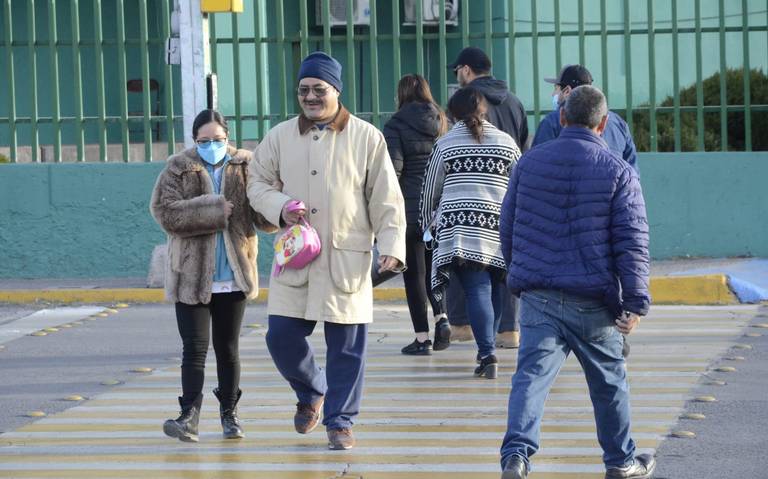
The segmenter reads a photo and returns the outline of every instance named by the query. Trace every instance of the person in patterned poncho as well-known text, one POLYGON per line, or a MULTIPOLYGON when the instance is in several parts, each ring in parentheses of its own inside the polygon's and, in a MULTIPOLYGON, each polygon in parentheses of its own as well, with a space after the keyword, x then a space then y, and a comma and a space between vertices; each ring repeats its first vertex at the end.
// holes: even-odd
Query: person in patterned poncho
POLYGON ((498 370, 494 341, 496 326, 500 318, 506 266, 500 249, 499 226, 500 209, 510 175, 521 153, 513 138, 484 119, 487 105, 483 95, 477 90, 469 87, 458 90, 449 102, 448 108, 456 123, 448 133, 437 141, 429 162, 421 199, 420 223, 425 231, 429 229, 438 244, 433 254, 431 284, 433 292, 438 299, 442 296, 445 284, 450 280, 459 281, 464 289, 467 312, 478 348, 476 375, 494 379, 498 370))

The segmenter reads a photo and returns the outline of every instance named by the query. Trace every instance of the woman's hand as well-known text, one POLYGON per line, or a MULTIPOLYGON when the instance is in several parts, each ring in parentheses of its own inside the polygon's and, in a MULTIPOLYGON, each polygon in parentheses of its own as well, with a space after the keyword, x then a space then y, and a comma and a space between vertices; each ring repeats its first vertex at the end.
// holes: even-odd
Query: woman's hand
POLYGON ((234 206, 234 204, 230 201, 226 201, 224 205, 225 218, 229 218, 231 216, 234 206))

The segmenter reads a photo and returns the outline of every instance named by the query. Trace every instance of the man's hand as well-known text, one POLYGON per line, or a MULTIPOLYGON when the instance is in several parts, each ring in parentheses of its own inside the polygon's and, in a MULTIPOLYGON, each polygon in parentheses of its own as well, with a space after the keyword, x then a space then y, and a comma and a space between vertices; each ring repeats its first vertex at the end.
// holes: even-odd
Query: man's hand
POLYGON ((292 202, 288 201, 283 207, 281 215, 282 219, 286 225, 293 225, 299 222, 300 218, 306 214, 306 209, 300 209, 292 211, 288 211, 288 205, 292 202))
POLYGON ((629 312, 624 312, 620 318, 615 320, 616 326, 619 331, 623 334, 630 334, 638 325, 640 321, 640 316, 636 314, 629 312))
POLYGON ((382 255, 378 257, 378 262, 379 268, 378 273, 381 274, 387 271, 392 271, 399 272, 402 268, 402 264, 399 260, 394 257, 386 255, 382 255))
POLYGON ((226 201, 224 205, 225 218, 229 218, 231 216, 234 206, 234 204, 230 201, 226 201))

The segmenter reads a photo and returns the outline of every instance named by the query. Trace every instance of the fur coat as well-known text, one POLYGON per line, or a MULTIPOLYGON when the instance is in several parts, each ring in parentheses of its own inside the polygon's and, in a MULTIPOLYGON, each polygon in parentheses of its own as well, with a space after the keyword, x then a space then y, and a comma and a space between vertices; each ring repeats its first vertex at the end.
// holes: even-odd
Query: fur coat
POLYGON ((258 273, 257 266, 258 238, 255 227, 271 233, 277 229, 250 207, 246 194, 247 186, 247 167, 253 155, 248 151, 236 149, 230 146, 228 152, 231 158, 227 163, 222 177, 221 194, 215 194, 212 180, 195 148, 188 149, 169 158, 154 187, 150 206, 151 214, 168 236, 168 250, 165 279, 165 290, 167 300, 189 304, 209 303, 211 299, 215 262, 216 233, 223 230, 225 247, 236 285, 249 299, 258 296, 258 273), (234 206, 230 217, 226 218, 224 208, 226 201, 232 202, 234 206))

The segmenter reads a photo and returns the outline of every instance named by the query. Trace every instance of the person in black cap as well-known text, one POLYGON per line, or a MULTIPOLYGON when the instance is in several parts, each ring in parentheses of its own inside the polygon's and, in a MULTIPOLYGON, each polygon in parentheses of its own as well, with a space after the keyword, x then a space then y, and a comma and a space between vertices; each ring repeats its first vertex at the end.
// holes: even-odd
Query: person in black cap
POLYGON ((488 103, 487 120, 497 128, 509 134, 514 139, 521 150, 526 151, 528 144, 528 130, 526 112, 520 100, 508 90, 507 82, 494 78, 491 74, 491 61, 484 51, 476 47, 467 47, 461 51, 454 62, 448 66, 454 73, 461 87, 471 87, 481 91, 488 103))
MULTIPOLYGON (((536 131, 533 141, 532 146, 536 146, 558 137, 562 129, 560 122, 560 110, 566 99, 575 88, 582 85, 590 85, 594 82, 591 73, 582 65, 564 65, 557 78, 545 78, 546 83, 554 84, 552 99, 553 110, 543 118, 536 131)), ((602 136, 611 150, 624 159, 637 171, 637 159, 636 148, 627 123, 617 114, 609 112, 607 124, 602 136)))
MULTIPOLYGON (((460 85, 476 89, 482 93, 487 103, 486 119, 493 125, 513 138, 523 153, 528 149, 530 142, 526 113, 520 99, 508 90, 507 83, 493 77, 490 73, 492 65, 491 60, 482 49, 475 47, 467 47, 460 51, 455 61, 447 66, 453 70, 460 85)), ((458 341, 473 339, 473 334, 466 316, 462 289, 456 280, 448 284, 447 305, 449 319, 453 336, 458 341)), ((516 348, 519 343, 519 335, 515 312, 516 303, 513 297, 504 290, 504 305, 501 320, 497 327, 496 346, 502 348, 516 348)))

